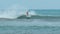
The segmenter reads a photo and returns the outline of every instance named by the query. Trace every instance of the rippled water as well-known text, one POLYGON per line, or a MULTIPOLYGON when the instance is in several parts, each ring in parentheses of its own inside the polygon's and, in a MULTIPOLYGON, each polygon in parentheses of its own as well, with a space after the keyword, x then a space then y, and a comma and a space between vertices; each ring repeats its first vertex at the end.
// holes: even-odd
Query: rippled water
MULTIPOLYGON (((34 15, 40 15, 38 17, 33 17, 31 19, 12 19, 12 18, 16 18, 16 16, 19 17, 21 16, 21 14, 24 14, 26 12, 24 11, 24 13, 22 11, 20 12, 21 14, 18 13, 17 9, 16 11, 5 11, 0 14, 0 34, 60 34, 60 10, 33 10, 31 11, 31 14, 34 14, 34 15), (7 20, 6 18, 8 18, 7 20), (22 12, 22 13, 21 12, 22 12), (13 13, 14 13, 14 14, 13 13), (34 18, 34 19, 33 19, 34 18), (36 18, 36 19, 35 18, 36 18), (38 18, 38 19, 37 19, 38 18)), ((22 17, 23 18, 23 17, 22 17)))
POLYGON ((1 19, 0 22, 0 34, 59 34, 60 32, 60 21, 57 21, 60 19, 55 20, 51 19, 52 20, 44 19, 1 19))

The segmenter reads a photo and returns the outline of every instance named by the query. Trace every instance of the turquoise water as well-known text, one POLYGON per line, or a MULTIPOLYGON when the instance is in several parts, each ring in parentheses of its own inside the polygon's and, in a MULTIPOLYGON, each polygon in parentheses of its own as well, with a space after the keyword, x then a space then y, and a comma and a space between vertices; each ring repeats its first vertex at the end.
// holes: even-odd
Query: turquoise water
POLYGON ((52 20, 39 19, 18 19, 10 20, 4 19, 6 20, 2 19, 4 20, 0 20, 0 34, 59 34, 60 32, 60 21, 59 21, 54 20, 56 21, 52 20))
POLYGON ((45 15, 48 16, 46 15, 50 16, 48 15, 53 16, 60 16, 60 10, 58 9, 48 9, 50 10, 47 9, 45 10, 35 10, 36 13, 40 15, 45 15))
MULTIPOLYGON (((31 11, 31 14, 34 14, 34 15, 39 15, 41 18, 38 19, 15 19, 14 17, 15 17, 18 15, 17 13, 16 14, 14 13, 14 15, 12 15, 13 12, 9 13, 9 12, 4 12, 4 13, 0 14, 1 16, 0 16, 0 34, 60 34, 60 10, 33 10, 33 11, 31 11), (14 18, 13 20, 12 18, 14 18), (52 16, 54 16, 52 17, 52 16), (40 15, 41 15, 41 16, 40 15), (42 17, 41 16, 42 16, 42 17), (46 16, 46 17, 45 17, 46 16), (7 18, 8 18, 8 19, 7 18)), ((17 11, 18 12, 18 11, 17 11)), ((23 14, 23 13, 22 14, 23 14)), ((18 17, 19 17, 19 16, 18 17)), ((36 18, 37 18, 37 17, 36 18)))
POLYGON ((0 34, 59 34, 60 32, 60 27, 54 26, 25 26, 27 27, 23 26, 0 26, 0 34))

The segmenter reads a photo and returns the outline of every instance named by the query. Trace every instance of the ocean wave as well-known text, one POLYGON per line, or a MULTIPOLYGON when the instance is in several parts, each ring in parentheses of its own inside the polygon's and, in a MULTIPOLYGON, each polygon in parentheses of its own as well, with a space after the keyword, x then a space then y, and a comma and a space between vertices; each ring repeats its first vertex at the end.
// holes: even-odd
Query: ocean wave
POLYGON ((57 19, 55 18, 59 19, 60 17, 60 16, 57 16, 60 15, 59 11, 60 11, 60 10, 35 10, 31 9, 33 10, 29 9, 26 9, 28 8, 18 5, 14 5, 4 10, 0 10, 0 18, 6 18, 11 19, 15 19, 19 18, 17 19, 26 18, 28 17, 22 15, 26 15, 26 11, 30 10, 30 15, 32 15, 31 18, 32 19, 38 19, 41 18, 39 19, 44 18, 42 19, 47 18, 45 19, 49 18, 52 18, 57 19), (55 11, 55 13, 53 12, 55 11), (59 14, 57 15, 55 14, 59 14), (50 11, 51 11, 51 12, 50 13, 50 11), (58 11, 59 12, 57 12, 57 11, 58 11), (53 13, 54 13, 54 14, 53 15, 53 13))
MULTIPOLYGON (((4 19, 25 19, 28 18, 26 17, 26 12, 27 10, 22 9, 21 11, 20 9, 12 9, 11 8, 2 12, 2 11, 0 11, 0 20, 1 18, 4 18, 4 19), (11 10, 10 9, 11 9, 11 10)), ((50 18, 50 19, 60 19, 60 16, 54 16, 54 15, 50 15, 48 14, 48 15, 44 15, 40 12, 40 14, 38 14, 37 12, 34 11, 34 10, 30 10, 30 15, 31 15, 30 19, 49 19, 50 18)), ((16 7, 17 8, 17 7, 16 7)))
MULTIPOLYGON (((60 19, 60 16, 45 16, 35 15, 31 15, 31 17, 28 18, 32 19, 60 19)), ((25 16, 27 15, 23 15, 16 18, 21 19, 25 19, 29 17, 27 17, 25 16)))
POLYGON ((13 17, 14 18, 9 17, 11 18, 5 17, 0 17, 0 19, 28 19, 26 18, 33 19, 60 19, 60 16, 45 16, 35 15, 31 15, 31 17, 27 17, 26 15, 22 15, 20 16, 19 16, 15 18, 13 17))

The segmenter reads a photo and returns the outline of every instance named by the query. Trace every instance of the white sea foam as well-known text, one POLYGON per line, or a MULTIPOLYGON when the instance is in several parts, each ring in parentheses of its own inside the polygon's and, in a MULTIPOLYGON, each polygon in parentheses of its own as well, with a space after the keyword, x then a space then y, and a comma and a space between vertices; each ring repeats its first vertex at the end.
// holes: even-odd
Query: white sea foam
MULTIPOLYGON (((3 11, 4 10, 0 11, 0 18, 7 18, 14 19, 18 17, 18 16, 25 15, 27 13, 25 12, 29 10, 25 7, 17 4, 13 5, 3 11)), ((36 15, 37 14, 33 11, 30 11, 31 16, 32 15, 36 15)))
POLYGON ((0 18, 15 18, 24 14, 25 14, 25 13, 27 9, 28 8, 26 8, 23 6, 18 5, 14 5, 8 8, 2 12, 1 10, 0 13, 0 18))
POLYGON ((30 11, 30 14, 33 15, 38 15, 34 12, 36 11, 30 11))

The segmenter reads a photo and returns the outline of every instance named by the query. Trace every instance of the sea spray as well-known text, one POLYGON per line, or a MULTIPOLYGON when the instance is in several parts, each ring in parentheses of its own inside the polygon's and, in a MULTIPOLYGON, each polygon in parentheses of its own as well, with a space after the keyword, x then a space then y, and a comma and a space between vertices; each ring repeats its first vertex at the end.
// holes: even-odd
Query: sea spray
POLYGON ((24 6, 16 5, 14 5, 4 10, 3 8, 4 11, 2 11, 4 12, 0 11, 0 18, 9 18, 14 19, 12 18, 17 18, 17 17, 22 15, 25 14, 26 8, 22 7, 24 6))
POLYGON ((32 15, 37 15, 35 11, 31 10, 30 13, 32 15))

